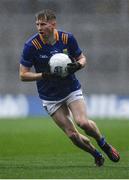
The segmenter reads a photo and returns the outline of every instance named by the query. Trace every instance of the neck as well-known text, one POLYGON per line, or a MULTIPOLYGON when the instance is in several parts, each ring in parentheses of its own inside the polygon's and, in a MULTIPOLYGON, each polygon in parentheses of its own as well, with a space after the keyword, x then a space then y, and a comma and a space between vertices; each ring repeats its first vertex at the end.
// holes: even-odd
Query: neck
POLYGON ((54 44, 55 42, 55 41, 54 30, 52 34, 51 33, 47 40, 47 43, 50 44, 54 44))
POLYGON ((55 30, 50 34, 51 35, 47 37, 43 37, 40 33, 40 36, 42 40, 45 44, 49 44, 53 45, 56 41, 55 34, 56 30, 55 30))

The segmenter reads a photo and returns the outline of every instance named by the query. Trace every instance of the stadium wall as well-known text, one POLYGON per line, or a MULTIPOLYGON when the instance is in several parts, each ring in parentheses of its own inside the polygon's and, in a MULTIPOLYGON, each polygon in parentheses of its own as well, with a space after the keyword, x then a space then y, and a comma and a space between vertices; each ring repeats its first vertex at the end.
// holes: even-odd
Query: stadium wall
MULTIPOLYGON (((95 118, 129 118, 129 96, 118 96, 113 94, 109 95, 104 94, 102 95, 92 94, 94 95, 92 95, 85 97, 85 99, 87 102, 87 108, 89 116, 95 118)), ((0 96, 0 118, 10 118, 27 117, 32 116, 30 117, 43 116, 48 116, 48 115, 45 110, 42 106, 42 102, 41 101, 38 97, 34 96, 27 96, 22 94, 15 96, 8 94, 4 96, 0 96)))
POLYGON ((36 32, 34 14, 38 11, 45 8, 51 8, 56 11, 57 16, 58 28, 63 30, 72 32, 78 40, 80 46, 87 58, 87 67, 78 73, 79 78, 83 87, 84 92, 90 94, 106 94, 129 95, 129 85, 128 81, 129 73, 129 27, 129 0, 62 0, 64 1, 56 0, 0 0, 0 20, 1 24, 0 33, 0 37, 1 41, 0 46, 0 94, 4 95, 8 94, 12 94, 16 95, 20 93, 28 95, 36 95, 35 87, 33 83, 21 83, 19 80, 18 69, 19 71, 19 62, 24 44, 27 39, 36 32))

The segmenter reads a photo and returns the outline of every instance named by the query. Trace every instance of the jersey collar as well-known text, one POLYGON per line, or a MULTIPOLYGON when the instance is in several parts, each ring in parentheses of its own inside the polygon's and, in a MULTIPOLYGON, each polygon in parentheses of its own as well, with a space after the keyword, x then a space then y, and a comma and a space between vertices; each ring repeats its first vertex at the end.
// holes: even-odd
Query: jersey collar
MULTIPOLYGON (((54 33, 54 41, 51 45, 55 44, 58 40, 59 42, 59 34, 57 30, 55 28, 54 33)), ((42 35, 40 33, 39 36, 41 40, 43 43, 43 44, 47 44, 44 39, 42 35)))

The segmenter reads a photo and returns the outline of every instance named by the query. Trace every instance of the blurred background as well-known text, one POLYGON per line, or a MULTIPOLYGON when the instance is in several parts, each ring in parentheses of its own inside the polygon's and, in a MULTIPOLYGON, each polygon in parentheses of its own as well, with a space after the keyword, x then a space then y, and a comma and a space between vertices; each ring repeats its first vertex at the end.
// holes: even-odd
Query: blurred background
POLYGON ((23 116, 32 115, 37 107, 36 115, 46 114, 42 110, 40 100, 35 96, 38 96, 35 82, 24 83, 19 80, 19 62, 24 44, 27 39, 36 32, 34 16, 36 12, 45 8, 49 8, 55 11, 57 16, 58 29, 61 29, 72 32, 75 36, 80 46, 87 58, 88 64, 86 68, 76 74, 77 75, 82 84, 84 93, 87 97, 87 101, 89 104, 89 114, 94 115, 100 111, 102 111, 98 115, 108 116, 107 107, 110 109, 111 116, 119 115, 119 111, 122 116, 129 117, 129 60, 129 0, 62 0, 64 1, 56 0, 0 0, 0 42, 1 40, 0 47, 0 117, 9 116, 23 116))

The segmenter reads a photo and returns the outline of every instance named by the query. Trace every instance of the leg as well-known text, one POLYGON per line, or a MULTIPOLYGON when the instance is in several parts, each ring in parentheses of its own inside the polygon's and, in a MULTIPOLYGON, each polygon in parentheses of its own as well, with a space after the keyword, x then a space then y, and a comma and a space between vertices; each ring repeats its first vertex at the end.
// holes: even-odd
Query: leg
POLYGON ((96 124, 96 123, 91 120, 88 119, 87 116, 85 103, 83 99, 78 100, 74 101, 69 104, 69 107, 73 115, 74 119, 78 126, 82 128, 85 132, 88 135, 96 139, 96 141, 99 141, 102 137, 102 136, 96 124))
POLYGON ((81 99, 79 100, 74 101, 69 104, 69 107, 73 115, 74 119, 78 126, 79 126, 84 130, 86 134, 96 139, 96 140, 98 144, 107 155, 110 159, 111 160, 115 162, 118 162, 120 158, 119 154, 112 146, 108 144, 102 136, 96 124, 96 123, 91 120, 90 121, 87 117, 86 108, 84 100, 81 99))
POLYGON ((52 116, 53 119, 56 123, 65 133, 71 140, 74 144, 83 150, 90 153, 95 159, 96 164, 99 166, 103 165, 104 161, 103 157, 102 156, 95 148, 90 142, 89 139, 78 132, 70 118, 69 110, 68 109, 66 105, 62 105, 52 116))

